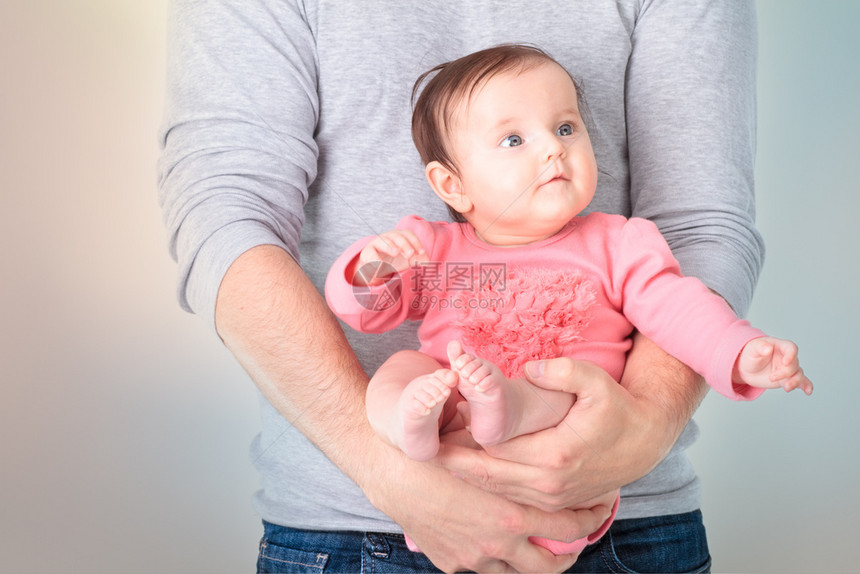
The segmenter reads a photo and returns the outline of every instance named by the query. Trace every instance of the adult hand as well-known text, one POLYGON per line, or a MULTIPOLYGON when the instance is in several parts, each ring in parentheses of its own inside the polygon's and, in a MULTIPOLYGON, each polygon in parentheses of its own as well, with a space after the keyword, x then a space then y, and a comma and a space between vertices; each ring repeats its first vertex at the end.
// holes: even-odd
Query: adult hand
POLYGON ((409 460, 402 452, 384 443, 371 428, 363 405, 367 379, 333 316, 298 264, 279 247, 263 246, 247 251, 231 266, 220 287, 216 316, 219 333, 271 403, 318 446, 361 487, 375 506, 397 521, 438 567, 451 573, 457 570, 547 572, 566 570, 575 560, 575 556, 557 556, 528 542, 529 535, 565 541, 578 539, 597 529, 610 514, 607 508, 552 514, 519 505, 463 483, 439 466, 409 460), (310 326, 298 330, 294 325, 310 326))
POLYGON ((372 503, 396 521, 438 568, 447 572, 470 570, 484 572, 560 572, 570 567, 577 560, 578 554, 556 556, 528 540, 529 536, 538 536, 555 540, 572 541, 586 536, 600 527, 610 514, 612 502, 599 504, 593 508, 575 511, 567 510, 551 514, 532 507, 519 505, 466 484, 439 466, 411 461, 397 452, 399 462, 381 467, 373 485, 364 488, 372 503))
POLYGON ((556 427, 516 438, 484 450, 472 449, 460 435, 445 435, 437 461, 450 471, 476 486, 516 502, 551 511, 581 506, 590 500, 630 483, 648 473, 665 457, 703 395, 699 378, 644 337, 639 337, 636 344, 640 352, 630 354, 622 384, 618 384, 603 370, 592 363, 565 358, 529 363, 525 375, 533 383, 544 388, 564 391, 576 394, 576 401, 565 418, 556 427))

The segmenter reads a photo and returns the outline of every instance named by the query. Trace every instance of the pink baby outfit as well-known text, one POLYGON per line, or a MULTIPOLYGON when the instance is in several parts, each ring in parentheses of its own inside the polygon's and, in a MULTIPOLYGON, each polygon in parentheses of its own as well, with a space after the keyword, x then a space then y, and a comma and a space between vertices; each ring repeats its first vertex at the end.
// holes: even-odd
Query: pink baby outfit
MULTIPOLYGON (((356 288, 346 273, 371 237, 357 241, 336 260, 325 283, 328 305, 345 323, 362 332, 385 332, 408 320, 422 321, 418 331, 422 351, 447 366, 446 347, 450 340, 460 340, 467 350, 498 365, 509 376, 520 376, 526 361, 564 356, 594 362, 620 381, 634 327, 701 375, 716 391, 735 400, 752 400, 764 391, 731 382, 734 362, 747 342, 764 334, 736 317, 730 307, 695 278, 684 277, 665 240, 652 222, 642 219, 595 213, 575 218, 553 237, 523 246, 501 247, 484 243, 468 223, 428 222, 414 215, 401 219, 396 228, 414 231, 429 256, 429 262, 409 269, 383 284, 372 288, 356 288)), ((566 548, 579 548, 598 539, 569 543, 566 548)), ((552 552, 565 553, 555 541, 552 552)))

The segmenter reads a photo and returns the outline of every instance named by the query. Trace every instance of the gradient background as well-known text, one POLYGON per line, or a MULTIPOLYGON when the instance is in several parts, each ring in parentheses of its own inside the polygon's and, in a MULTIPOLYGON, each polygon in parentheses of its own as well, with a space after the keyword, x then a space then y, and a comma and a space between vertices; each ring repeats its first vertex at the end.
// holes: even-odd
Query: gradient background
MULTIPOLYGON (((0 19, 0 242, 3 246, 0 303, 0 572, 251 572, 261 528, 250 501, 257 482, 246 451, 259 423, 252 385, 203 322, 179 310, 174 297, 175 266, 167 254, 155 190, 156 135, 162 109, 165 20, 164 0, 1 0, 0 19)), ((760 0, 759 141, 757 169, 759 225, 768 243, 768 259, 751 313, 754 324, 800 343, 805 368, 818 386, 814 397, 772 392, 753 404, 735 404, 712 393, 697 415, 704 436, 691 451, 704 483, 704 510, 716 572, 852 572, 859 566, 851 548, 860 536, 860 445, 860 387, 851 366, 860 333, 860 284, 857 163, 860 158, 860 1, 760 0)))

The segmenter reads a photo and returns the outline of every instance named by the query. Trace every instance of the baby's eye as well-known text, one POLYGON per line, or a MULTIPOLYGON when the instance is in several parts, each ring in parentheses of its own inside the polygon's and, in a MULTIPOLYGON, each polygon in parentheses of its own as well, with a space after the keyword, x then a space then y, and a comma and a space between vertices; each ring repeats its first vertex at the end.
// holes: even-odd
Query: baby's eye
POLYGON ((514 147, 522 145, 524 139, 520 136, 515 134, 511 134, 513 135, 508 136, 502 140, 500 145, 503 147, 514 147))
POLYGON ((572 124, 565 123, 558 128, 556 133, 560 136, 568 136, 573 135, 574 130, 572 124))

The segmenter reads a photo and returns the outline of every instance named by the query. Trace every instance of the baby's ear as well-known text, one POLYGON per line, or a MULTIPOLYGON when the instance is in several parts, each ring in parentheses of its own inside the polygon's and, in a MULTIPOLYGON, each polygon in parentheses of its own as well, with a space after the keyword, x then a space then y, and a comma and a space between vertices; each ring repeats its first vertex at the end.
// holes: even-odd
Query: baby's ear
POLYGON ((461 181, 459 177, 454 171, 437 161, 432 161, 426 165, 425 172, 426 177, 431 187, 438 197, 439 197, 456 211, 463 214, 468 213, 472 208, 472 204, 468 197, 462 190, 461 181))

